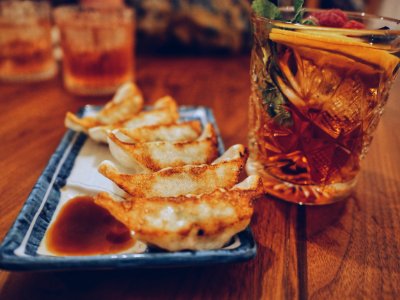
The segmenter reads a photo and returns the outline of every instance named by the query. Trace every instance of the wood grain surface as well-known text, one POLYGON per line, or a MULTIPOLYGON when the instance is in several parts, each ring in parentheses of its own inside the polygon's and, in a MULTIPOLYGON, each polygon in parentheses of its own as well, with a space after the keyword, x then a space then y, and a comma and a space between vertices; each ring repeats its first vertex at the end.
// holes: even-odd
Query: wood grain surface
MULTIPOLYGON (((342 203, 321 207, 302 207, 265 197, 258 200, 252 226, 258 245, 258 257, 245 263, 187 268, 118 271, 49 272, 12 272, 0 271, 0 299, 246 299, 398 299, 400 295, 400 109, 398 97, 400 86, 398 82, 394 87, 385 113, 363 167, 354 196, 342 203)), ((0 84, 0 135, 1 139, 0 154, 0 240, 5 235, 65 131, 63 121, 66 111, 76 111, 85 104, 103 104, 108 98, 79 98, 65 92, 59 77, 46 82, 31 84, 0 84)), ((226 146, 238 143, 246 143, 247 121, 247 105, 249 93, 249 58, 244 57, 162 57, 158 58, 139 57, 137 65, 137 81, 149 102, 167 94, 172 95, 181 104, 207 105, 213 109, 226 146)))

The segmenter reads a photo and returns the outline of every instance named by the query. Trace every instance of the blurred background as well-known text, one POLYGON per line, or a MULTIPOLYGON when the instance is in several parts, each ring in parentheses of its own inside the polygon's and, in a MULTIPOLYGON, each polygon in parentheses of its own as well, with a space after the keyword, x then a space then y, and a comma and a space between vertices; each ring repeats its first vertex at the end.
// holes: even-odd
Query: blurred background
MULTIPOLYGON (((236 53, 250 50, 251 32, 249 19, 250 13, 250 0, 117 0, 84 0, 80 2, 89 5, 104 5, 113 6, 126 5, 135 8, 137 19, 137 42, 136 47, 138 52, 167 53, 208 53, 212 52, 223 53, 229 52, 236 53)), ((338 8, 351 11, 361 11, 396 18, 400 13, 400 0, 305 0, 305 6, 315 8, 338 8)), ((54 6, 78 2, 73 0, 54 0, 50 2, 54 6)), ((290 5, 291 1, 283 0, 275 2, 281 5, 290 5)))
MULTIPOLYGON (((102 95, 111 94, 124 82, 135 80, 135 54, 153 56, 158 55, 179 57, 215 54, 219 55, 240 54, 248 55, 252 41, 250 21, 251 13, 251 0, 46 0, 38 1, 0 0, 0 81, 27 81, 51 79, 61 68, 65 88, 74 94, 87 95, 102 95)), ((305 7, 314 8, 337 8, 348 11, 362 11, 396 18, 400 13, 400 0, 305 0, 305 7)), ((294 0, 274 0, 278 6, 291 6, 294 0)))

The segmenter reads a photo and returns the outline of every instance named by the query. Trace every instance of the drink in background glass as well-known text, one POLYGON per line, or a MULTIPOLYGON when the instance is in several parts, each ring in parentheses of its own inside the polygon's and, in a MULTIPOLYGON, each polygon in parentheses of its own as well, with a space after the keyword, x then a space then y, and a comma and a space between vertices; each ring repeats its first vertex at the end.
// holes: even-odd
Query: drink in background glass
POLYGON ((343 29, 286 23, 253 16, 254 42, 251 59, 251 77, 252 89, 249 107, 249 137, 250 159, 246 167, 248 172, 262 175, 266 192, 288 201, 303 204, 324 204, 342 200, 350 195, 355 184, 361 161, 368 149, 388 97, 388 92, 397 73, 399 64, 398 56, 400 48, 400 27, 397 20, 381 18, 353 13, 347 13, 349 18, 364 23, 367 29, 343 29))
POLYGON ((63 66, 64 86, 72 93, 84 95, 90 95, 113 94, 122 83, 133 80, 134 48, 134 35, 133 12, 128 8, 104 8, 69 6, 56 8, 54 13, 56 22, 60 30, 63 55, 63 66))
POLYGON ((0 3, 0 79, 11 81, 38 80, 47 79, 55 75, 57 68, 53 55, 51 36, 50 9, 48 2, 15 1, 4 1, 0 3))

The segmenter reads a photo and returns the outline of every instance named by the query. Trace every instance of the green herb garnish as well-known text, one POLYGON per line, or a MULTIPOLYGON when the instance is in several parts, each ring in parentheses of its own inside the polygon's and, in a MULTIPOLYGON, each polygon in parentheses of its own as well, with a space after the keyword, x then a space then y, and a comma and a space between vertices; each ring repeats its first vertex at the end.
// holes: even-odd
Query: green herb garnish
POLYGON ((304 3, 304 0, 295 0, 294 5, 294 10, 295 14, 294 18, 290 21, 293 23, 300 23, 303 17, 303 12, 304 12, 302 8, 304 3))
POLYGON ((283 21, 287 22, 298 23, 302 20, 303 14, 303 8, 304 0, 294 0, 294 17, 290 20, 283 18, 279 8, 273 3, 267 0, 254 0, 252 3, 252 8, 256 14, 256 15, 270 19, 283 21))
MULTIPOLYGON (((262 103, 265 110, 271 118, 273 118, 276 123, 284 127, 291 127, 293 123, 291 114, 286 107, 286 101, 285 97, 282 93, 277 84, 273 74, 279 73, 279 68, 276 59, 277 55, 276 50, 276 46, 271 43, 266 43, 268 44, 260 45, 262 57, 258 57, 260 58, 265 68, 263 74, 264 80, 260 86, 260 95, 262 99, 262 103)), ((294 0, 294 17, 289 20, 284 18, 279 8, 271 2, 267 0, 254 0, 252 3, 252 7, 256 15, 270 19, 294 23, 300 23, 303 18, 303 8, 304 0, 294 0)))
POLYGON ((267 0, 254 0, 252 3, 252 7, 255 13, 259 16, 264 17, 270 19, 279 20, 282 18, 281 15, 279 8, 273 3, 267 0))

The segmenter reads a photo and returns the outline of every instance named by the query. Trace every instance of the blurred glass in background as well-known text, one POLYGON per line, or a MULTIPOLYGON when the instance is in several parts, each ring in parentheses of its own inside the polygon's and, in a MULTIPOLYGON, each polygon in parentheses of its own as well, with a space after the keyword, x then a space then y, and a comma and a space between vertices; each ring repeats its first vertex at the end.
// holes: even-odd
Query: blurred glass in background
POLYGON ((57 67, 53 55, 51 36, 50 7, 49 3, 45 2, 19 1, 2 1, 0 4, 0 79, 8 81, 41 80, 51 78, 56 73, 57 67))
POLYGON ((101 95, 114 93, 119 86, 134 79, 134 19, 132 9, 124 7, 72 6, 73 5, 57 7, 54 11, 55 21, 60 31, 61 45, 63 53, 63 78, 66 89, 74 94, 85 95, 101 95))

